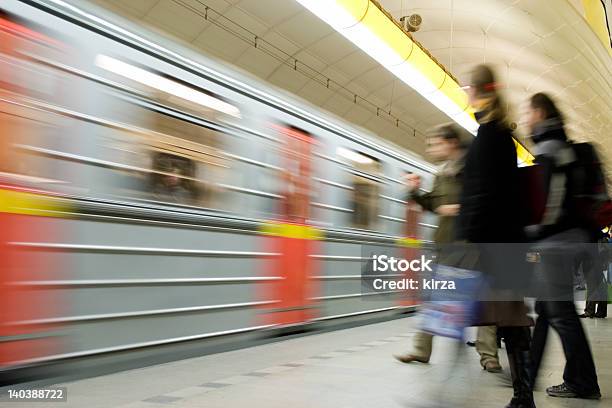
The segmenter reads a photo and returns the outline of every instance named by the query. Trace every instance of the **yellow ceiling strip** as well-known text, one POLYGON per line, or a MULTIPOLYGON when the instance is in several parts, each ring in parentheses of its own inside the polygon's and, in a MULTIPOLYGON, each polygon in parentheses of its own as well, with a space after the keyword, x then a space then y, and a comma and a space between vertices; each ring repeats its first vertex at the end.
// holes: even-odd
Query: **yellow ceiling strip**
POLYGON ((466 111, 470 109, 468 98, 466 93, 457 83, 453 78, 447 75, 443 84, 440 90, 452 101, 462 110, 466 111))
MULTIPOLYGON (((600 0, 582 0, 583 8, 584 6, 585 17, 588 23, 605 46, 609 53, 612 53, 612 45, 608 29, 606 13, 603 2, 600 0)), ((612 12, 612 9, 607 12, 612 12)))
MULTIPOLYGON (((380 63, 404 80, 414 88, 462 126, 472 131, 477 127, 472 114, 459 120, 453 117, 468 109, 467 96, 465 92, 457 83, 451 74, 447 73, 434 59, 371 0, 335 0, 336 5, 342 8, 357 22, 349 28, 342 28, 338 30, 371 55, 375 54, 380 63), (372 39, 363 38, 372 34, 383 44, 378 47, 372 39), (408 63, 409 67, 396 67, 403 63, 408 63), (390 52, 384 52, 387 46, 390 52), (440 95, 432 95, 439 91, 440 95), (450 101, 444 102, 444 97, 450 101)), ((348 18, 338 19, 343 21, 342 26, 346 26, 348 18)), ((324 8, 319 5, 318 12, 325 12, 324 8)), ((333 4, 334 0, 326 2, 329 7, 333 4)), ((320 1, 314 0, 307 3, 320 3, 320 1)), ((326 21, 330 20, 329 15, 326 21)))
MULTIPOLYGON (((397 54, 402 61, 406 61, 417 48, 412 41, 406 41, 407 37, 405 33, 398 27, 394 23, 390 24, 388 17, 377 7, 371 2, 366 13, 360 23, 379 38, 397 54)), ((341 0, 342 3, 346 3, 348 0, 341 0)))
MULTIPOLYGON (((415 45, 412 53, 408 61, 416 69, 425 77, 438 89, 442 88, 446 74, 446 72, 440 68, 438 64, 431 59, 421 48, 415 45)), ((408 38, 405 34, 403 38, 408 38)), ((398 27, 397 31, 401 31, 398 27)))
POLYGON ((336 0, 337 4, 339 5, 346 11, 354 18, 354 23, 341 28, 348 28, 352 25, 362 21, 369 9, 371 5, 369 0, 336 0))

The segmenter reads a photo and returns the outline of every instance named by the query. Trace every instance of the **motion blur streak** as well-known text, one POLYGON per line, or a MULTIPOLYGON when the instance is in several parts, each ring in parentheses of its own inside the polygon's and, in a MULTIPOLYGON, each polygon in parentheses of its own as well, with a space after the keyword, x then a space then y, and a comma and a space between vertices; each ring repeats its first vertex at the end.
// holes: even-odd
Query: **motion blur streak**
POLYGON ((103 55, 96 56, 96 65, 109 71, 159 90, 182 98, 239 118, 240 114, 238 109, 231 105, 177 83, 145 70, 110 57, 103 55))

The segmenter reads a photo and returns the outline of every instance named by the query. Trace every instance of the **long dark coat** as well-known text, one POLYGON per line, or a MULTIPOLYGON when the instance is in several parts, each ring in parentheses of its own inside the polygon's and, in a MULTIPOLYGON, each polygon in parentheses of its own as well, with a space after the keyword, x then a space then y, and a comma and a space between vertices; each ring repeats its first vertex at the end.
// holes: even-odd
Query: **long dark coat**
POLYGON ((511 130, 495 120, 479 126, 477 136, 467 153, 464 170, 463 189, 461 196, 457 238, 472 244, 481 252, 476 267, 490 277, 493 293, 498 291, 500 297, 492 296, 500 301, 491 301, 483 303, 477 324, 503 326, 527 326, 533 323, 527 315, 527 309, 523 301, 511 301, 513 297, 509 288, 516 284, 516 276, 522 276, 525 256, 522 244, 525 240, 519 210, 520 190, 516 151, 511 130))

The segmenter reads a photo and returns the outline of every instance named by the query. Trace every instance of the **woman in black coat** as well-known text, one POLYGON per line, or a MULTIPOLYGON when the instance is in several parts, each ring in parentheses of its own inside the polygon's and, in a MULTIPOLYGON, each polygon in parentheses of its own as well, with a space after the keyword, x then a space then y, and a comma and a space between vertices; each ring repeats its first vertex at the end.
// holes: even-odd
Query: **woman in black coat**
POLYGON ((477 325, 497 325, 500 334, 505 340, 512 377, 514 395, 507 408, 534 408, 532 386, 529 378, 530 356, 530 329, 532 322, 527 315, 527 309, 523 301, 514 296, 513 286, 523 270, 525 255, 522 251, 524 241, 520 210, 520 188, 516 150, 511 130, 506 121, 506 114, 503 103, 497 91, 497 86, 492 69, 485 65, 474 68, 468 92, 470 103, 475 109, 475 115, 480 125, 477 135, 468 152, 466 158, 458 224, 458 239, 470 243, 470 250, 478 249, 479 257, 477 268, 486 274, 493 292, 499 294, 492 298, 500 300, 483 302, 477 325))

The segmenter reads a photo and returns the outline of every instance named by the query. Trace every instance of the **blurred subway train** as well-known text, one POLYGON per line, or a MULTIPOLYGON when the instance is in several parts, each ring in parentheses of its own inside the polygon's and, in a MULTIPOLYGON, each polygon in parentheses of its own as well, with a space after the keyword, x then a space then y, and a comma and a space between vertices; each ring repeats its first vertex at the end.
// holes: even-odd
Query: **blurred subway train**
POLYGON ((360 273, 363 245, 378 245, 405 251, 411 238, 429 239, 436 225, 404 201, 403 174, 414 171, 430 182, 436 168, 421 159, 248 76, 146 30, 126 30, 116 16, 82 10, 60 0, 2 1, 0 12, 0 311, 0 375, 4 384, 15 381, 24 370, 69 364, 81 370, 103 365, 136 363, 163 350, 194 353, 256 340, 267 329, 295 327, 329 327, 368 318, 391 316, 412 307, 413 302, 392 292, 363 294, 360 273))

